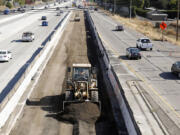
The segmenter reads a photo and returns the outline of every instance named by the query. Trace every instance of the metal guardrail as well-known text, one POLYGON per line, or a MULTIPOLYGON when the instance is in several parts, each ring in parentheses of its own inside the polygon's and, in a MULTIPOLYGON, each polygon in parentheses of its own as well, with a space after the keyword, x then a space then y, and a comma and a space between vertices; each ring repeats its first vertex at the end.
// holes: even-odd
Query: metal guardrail
MULTIPOLYGON (((99 61, 101 68, 102 73, 103 71, 103 78, 106 83, 108 91, 107 92, 109 95, 112 108, 112 110, 115 120, 117 128, 118 129, 120 129, 121 126, 119 121, 121 121, 120 114, 117 112, 121 111, 121 115, 122 114, 128 131, 129 135, 141 135, 141 133, 138 126, 137 125, 133 115, 133 113, 131 110, 124 94, 124 92, 114 71, 110 64, 110 62, 105 48, 97 31, 93 21, 88 10, 86 13, 87 19, 90 25, 90 29, 91 29, 94 41, 97 46, 97 54, 99 54, 99 61)), ((121 132, 122 131, 118 130, 118 133, 121 134, 121 132)))
POLYGON ((8 102, 9 100, 14 94, 25 78, 26 76, 33 66, 38 58, 39 58, 45 49, 47 44, 48 44, 49 40, 50 42, 52 38, 57 29, 59 28, 66 17, 68 16, 69 12, 68 12, 55 27, 54 29, 43 42, 42 41, 41 47, 37 48, 37 49, 33 54, 29 60, 24 64, 16 74, 9 82, 0 94, 0 113, 1 111, 8 102))

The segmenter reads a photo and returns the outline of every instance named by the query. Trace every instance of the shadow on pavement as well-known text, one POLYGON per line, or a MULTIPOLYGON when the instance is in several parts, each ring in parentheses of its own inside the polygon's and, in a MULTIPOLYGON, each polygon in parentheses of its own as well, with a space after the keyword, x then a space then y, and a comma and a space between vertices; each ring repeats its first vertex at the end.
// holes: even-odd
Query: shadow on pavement
POLYGON ((56 120, 61 122, 73 124, 77 122, 77 119, 73 116, 75 115, 71 114, 68 108, 63 111, 63 101, 65 96, 64 94, 60 94, 62 95, 48 96, 44 97, 40 99, 27 99, 26 101, 26 105, 29 106, 37 106, 41 107, 42 110, 48 112, 48 114, 44 116, 46 117, 50 117, 55 119, 56 120))
POLYGON ((120 56, 117 58, 124 60, 129 60, 127 56, 125 54, 124 56, 120 56))
POLYGON ((179 80, 178 76, 177 75, 172 73, 173 72, 164 72, 160 74, 159 73, 160 77, 162 77, 163 79, 172 80, 179 80))
POLYGON ((12 40, 11 42, 24 42, 20 39, 16 40, 12 40))
POLYGON ((33 100, 27 99, 26 101, 26 105, 29 106, 40 106, 42 110, 46 111, 50 113, 59 113, 61 110, 62 106, 62 102, 64 98, 64 94, 61 95, 49 96, 44 97, 39 100, 34 99, 36 100, 31 99, 33 100))

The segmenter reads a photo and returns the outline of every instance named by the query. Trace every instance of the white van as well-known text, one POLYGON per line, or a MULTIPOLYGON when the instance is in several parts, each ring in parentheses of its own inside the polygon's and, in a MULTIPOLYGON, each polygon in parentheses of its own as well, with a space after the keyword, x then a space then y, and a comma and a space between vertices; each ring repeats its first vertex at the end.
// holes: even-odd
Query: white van
POLYGON ((10 51, 4 50, 0 50, 0 61, 9 61, 9 59, 12 59, 12 53, 10 51))

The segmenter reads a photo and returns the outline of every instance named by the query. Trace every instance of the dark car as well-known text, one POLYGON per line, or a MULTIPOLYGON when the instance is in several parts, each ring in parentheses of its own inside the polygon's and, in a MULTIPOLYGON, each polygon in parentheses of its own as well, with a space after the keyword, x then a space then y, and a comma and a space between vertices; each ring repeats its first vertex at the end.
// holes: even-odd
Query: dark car
POLYGON ((61 15, 63 12, 63 10, 60 10, 61 15))
POLYGON ((98 11, 98 8, 94 8, 95 11, 98 11))
POLYGON ((140 50, 138 48, 134 47, 130 47, 126 49, 126 56, 130 59, 141 59, 141 57, 140 50))
POLYGON ((56 7, 56 10, 60 10, 60 7, 56 7))
POLYGON ((20 11, 21 9, 22 8, 18 8, 17 11, 20 11))
POLYGON ((179 61, 177 62, 176 62, 172 65, 171 70, 172 73, 177 74, 180 79, 180 61, 179 61))
POLYGON ((26 10, 23 8, 22 7, 21 13, 25 13, 26 10))
POLYGON ((46 16, 42 16, 41 19, 42 20, 47 20, 47 17, 46 16))
POLYGON ((42 21, 42 26, 48 26, 48 22, 46 21, 42 21))
POLYGON ((6 15, 7 15, 11 12, 10 11, 9 9, 5 9, 3 13, 6 15))
POLYGON ((21 7, 22 8, 19 8, 16 10, 22 13, 26 12, 25 11, 25 9, 21 7))
POLYGON ((124 31, 124 29, 122 25, 117 25, 115 28, 116 31, 124 31))
POLYGON ((48 6, 45 6, 44 9, 48 9, 48 6))

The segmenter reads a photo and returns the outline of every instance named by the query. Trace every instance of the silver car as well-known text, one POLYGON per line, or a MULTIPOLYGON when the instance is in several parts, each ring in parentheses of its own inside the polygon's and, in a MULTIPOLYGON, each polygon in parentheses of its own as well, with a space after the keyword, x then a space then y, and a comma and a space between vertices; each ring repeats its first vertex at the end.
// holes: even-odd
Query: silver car
POLYGON ((171 72, 178 75, 179 79, 180 77, 180 61, 178 61, 174 63, 171 68, 171 72))
POLYGON ((22 41, 27 42, 32 42, 35 38, 34 33, 30 32, 24 32, 22 36, 22 41))
POLYGON ((61 13, 59 12, 55 15, 57 16, 61 16, 61 13))

